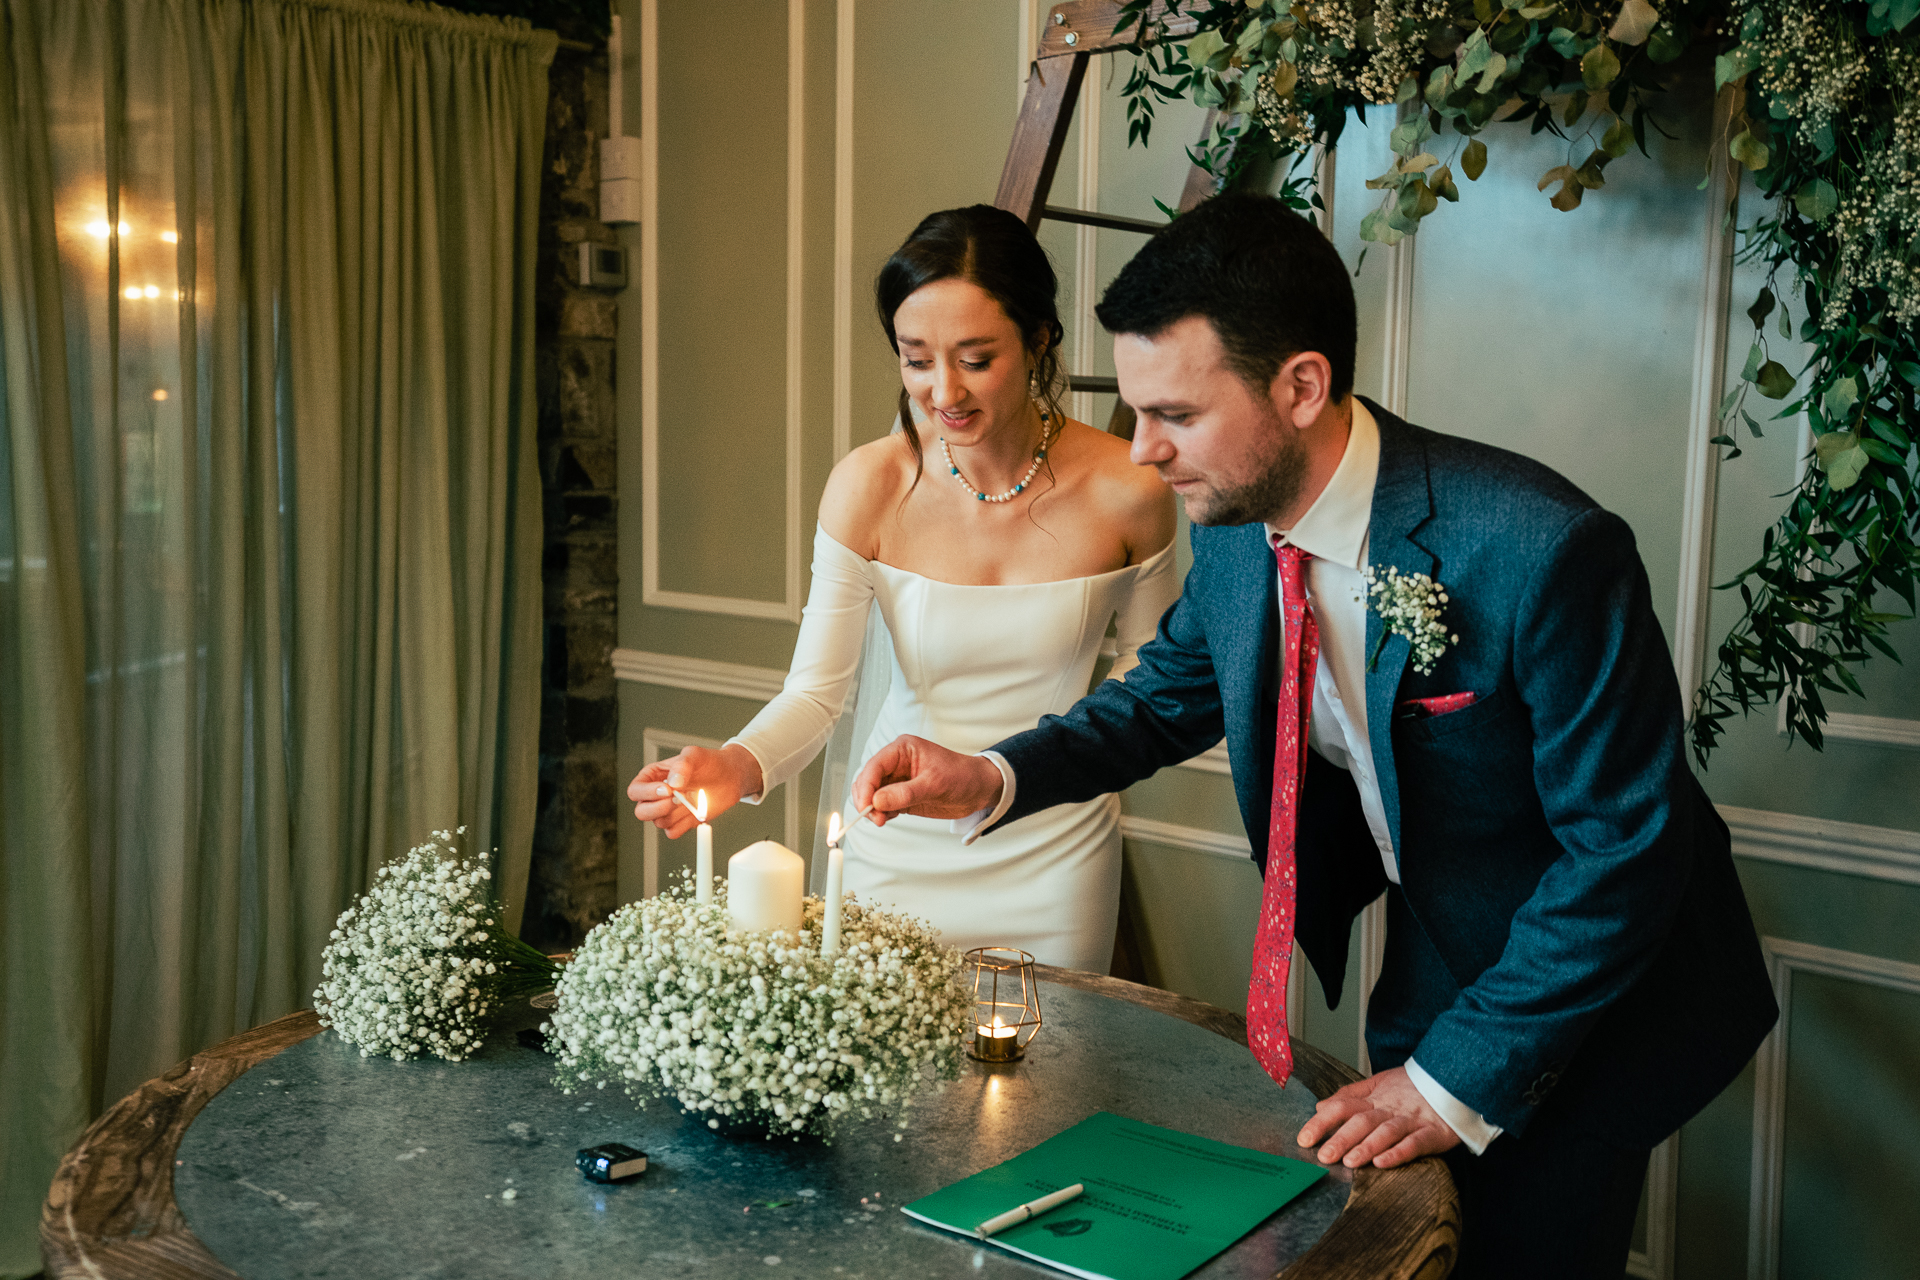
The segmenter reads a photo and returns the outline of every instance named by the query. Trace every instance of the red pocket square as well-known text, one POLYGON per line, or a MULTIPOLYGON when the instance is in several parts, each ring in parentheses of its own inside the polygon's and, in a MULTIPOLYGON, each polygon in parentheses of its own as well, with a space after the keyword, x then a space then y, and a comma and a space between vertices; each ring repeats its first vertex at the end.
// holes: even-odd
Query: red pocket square
POLYGON ((1410 718, 1428 718, 1443 715, 1466 708, 1476 702, 1476 695, 1470 691, 1403 701, 1397 704, 1397 710, 1400 715, 1410 718))

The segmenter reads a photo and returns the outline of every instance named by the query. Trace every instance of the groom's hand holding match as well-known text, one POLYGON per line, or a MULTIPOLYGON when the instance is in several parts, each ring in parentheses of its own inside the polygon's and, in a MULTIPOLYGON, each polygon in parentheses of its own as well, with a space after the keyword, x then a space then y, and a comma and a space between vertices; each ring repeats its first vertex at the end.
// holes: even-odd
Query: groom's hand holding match
POLYGON ((903 735, 877 752, 858 773, 851 791, 856 810, 873 804, 870 820, 881 827, 890 817, 903 813, 935 819, 959 819, 998 804, 1004 784, 1000 770, 984 756, 959 754, 912 735, 903 735))

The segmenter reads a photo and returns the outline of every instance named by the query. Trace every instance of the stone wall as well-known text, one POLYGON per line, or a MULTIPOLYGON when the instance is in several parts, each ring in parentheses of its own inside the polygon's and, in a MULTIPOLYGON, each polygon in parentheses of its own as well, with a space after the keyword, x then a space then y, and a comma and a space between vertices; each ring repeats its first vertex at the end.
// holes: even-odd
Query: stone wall
POLYGON ((579 286, 578 247, 583 240, 617 244, 615 231, 598 221, 597 140, 607 132, 608 63, 603 45, 590 52, 560 48, 553 61, 541 198, 537 296, 538 448, 545 503, 544 608, 546 630, 540 739, 538 808, 523 937, 547 949, 569 948, 616 906, 616 829, 624 789, 615 769, 617 706, 612 668, 617 587, 614 377, 615 302, 612 294, 579 286))

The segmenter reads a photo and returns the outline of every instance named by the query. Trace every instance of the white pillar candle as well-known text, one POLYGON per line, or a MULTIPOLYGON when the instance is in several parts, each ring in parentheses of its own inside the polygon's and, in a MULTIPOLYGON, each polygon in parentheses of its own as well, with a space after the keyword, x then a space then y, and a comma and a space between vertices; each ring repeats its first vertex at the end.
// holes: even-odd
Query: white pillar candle
POLYGON ((728 906, 731 928, 736 931, 784 930, 797 933, 802 925, 804 861, 798 854, 774 841, 764 840, 744 848, 729 859, 728 879, 729 883, 728 906))
POLYGON ((713 881, 714 871, 712 826, 705 821, 708 808, 707 793, 702 790, 697 793, 698 805, 694 812, 698 823, 696 831, 696 902, 701 905, 711 904, 713 897, 713 881))

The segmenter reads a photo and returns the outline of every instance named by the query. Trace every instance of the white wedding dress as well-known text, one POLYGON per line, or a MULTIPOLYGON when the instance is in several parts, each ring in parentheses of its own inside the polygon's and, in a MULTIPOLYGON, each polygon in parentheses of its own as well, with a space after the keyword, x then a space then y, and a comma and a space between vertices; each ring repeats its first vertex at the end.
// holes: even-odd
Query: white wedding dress
MULTIPOLYGON (((791 669, 782 691, 732 740, 755 755, 768 791, 800 773, 829 740, 859 676, 870 611, 876 606, 891 645, 885 696, 850 761, 852 771, 899 734, 914 734, 956 751, 974 753, 1067 709, 1088 691, 1110 621, 1115 624, 1119 651, 1108 678, 1123 676, 1179 591, 1172 546, 1137 565, 1093 576, 1022 585, 953 585, 861 557, 817 529, 812 582, 791 669)), ((843 840, 845 889, 867 902, 928 920, 948 946, 1020 946, 1044 963, 1105 973, 1111 963, 1121 875, 1118 797, 1110 794, 1085 803, 1057 806, 964 845, 949 822, 901 815, 882 828, 859 822, 843 840)))

